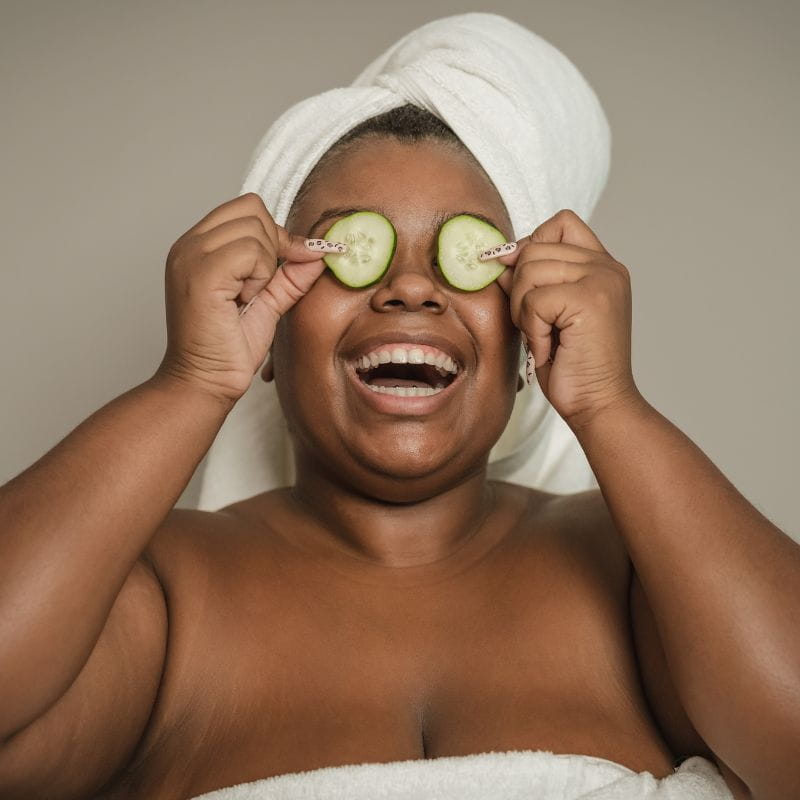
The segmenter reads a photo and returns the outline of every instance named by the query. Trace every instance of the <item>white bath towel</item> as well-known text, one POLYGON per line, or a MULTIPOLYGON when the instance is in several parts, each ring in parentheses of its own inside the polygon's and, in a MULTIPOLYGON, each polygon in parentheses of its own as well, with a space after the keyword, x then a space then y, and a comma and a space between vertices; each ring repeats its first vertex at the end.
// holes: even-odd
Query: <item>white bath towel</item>
MULTIPOLYGON (((521 25, 497 14, 474 12, 431 21, 403 37, 365 68, 350 86, 332 89, 293 105, 274 122, 259 143, 249 165, 241 193, 257 192, 278 224, 284 225, 296 193, 318 160, 338 138, 364 120, 409 102, 428 110, 450 126, 485 169, 506 204, 516 240, 529 233, 561 208, 571 208, 587 222, 605 185, 610 165, 610 128, 595 93, 571 61, 554 46, 521 25)), ((198 505, 201 510, 216 510, 228 504, 294 481, 293 453, 274 385, 264 383, 257 372, 253 383, 228 416, 206 456, 198 505)), ((598 486, 577 440, 535 383, 518 393, 510 421, 489 455, 489 477, 566 494, 598 486)))
POLYGON ((658 779, 648 772, 637 773, 615 762, 590 756, 557 754, 547 751, 509 751, 463 756, 330 767, 262 779, 205 793, 191 800, 662 800, 733 800, 733 796, 713 762, 698 756, 687 759, 668 776, 658 779))

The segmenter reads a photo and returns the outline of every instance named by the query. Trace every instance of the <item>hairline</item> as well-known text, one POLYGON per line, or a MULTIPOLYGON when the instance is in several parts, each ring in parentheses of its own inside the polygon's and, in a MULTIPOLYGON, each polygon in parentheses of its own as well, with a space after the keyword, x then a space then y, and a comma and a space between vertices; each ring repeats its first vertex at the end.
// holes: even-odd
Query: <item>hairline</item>
POLYGON ((368 130, 351 138, 341 138, 332 144, 314 165, 302 183, 291 204, 287 217, 287 224, 298 206, 317 183, 322 172, 329 166, 370 141, 393 141, 411 146, 421 143, 434 143, 449 147, 453 151, 463 154, 475 166, 497 193, 509 220, 510 215, 503 199, 487 172, 467 146, 456 136, 446 136, 430 133, 414 136, 401 135, 387 131, 368 130))

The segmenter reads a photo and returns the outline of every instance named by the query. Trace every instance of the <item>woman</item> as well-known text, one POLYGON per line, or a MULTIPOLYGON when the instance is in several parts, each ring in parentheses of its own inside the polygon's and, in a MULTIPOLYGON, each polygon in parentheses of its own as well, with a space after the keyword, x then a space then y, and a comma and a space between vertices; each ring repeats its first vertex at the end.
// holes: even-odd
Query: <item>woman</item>
POLYGON ((578 215, 567 209, 546 220, 499 260, 508 268, 484 290, 465 294, 448 285, 434 261, 437 232, 447 218, 464 211, 486 217, 513 242, 505 202, 472 156, 441 124, 413 108, 394 111, 397 135, 375 134, 370 125, 323 157, 297 196, 285 227, 277 224, 259 196, 247 193, 213 210, 175 242, 167 262, 168 349, 153 378, 102 408, 0 493, 4 638, 0 794, 4 797, 186 798, 248 781, 338 765, 428 759, 513 750, 586 755, 666 779, 681 756, 704 755, 718 766, 733 797, 791 797, 800 783, 791 755, 798 746, 798 645, 794 631, 800 584, 799 547, 748 504, 698 449, 640 396, 630 370, 630 277, 578 215), (262 377, 275 380, 295 447, 297 481, 209 513, 171 508, 273 344, 273 358, 262 377), (519 388, 516 356, 522 336, 531 350, 530 373, 582 446, 603 490, 557 495, 487 478, 487 454, 502 432, 519 388), (397 250, 379 283, 355 291, 340 284, 307 242, 321 239, 337 216, 321 219, 331 207, 380 210, 397 230, 397 250), (382 396, 366 387, 356 359, 387 346, 448 354, 457 375, 443 392, 424 398, 382 396))

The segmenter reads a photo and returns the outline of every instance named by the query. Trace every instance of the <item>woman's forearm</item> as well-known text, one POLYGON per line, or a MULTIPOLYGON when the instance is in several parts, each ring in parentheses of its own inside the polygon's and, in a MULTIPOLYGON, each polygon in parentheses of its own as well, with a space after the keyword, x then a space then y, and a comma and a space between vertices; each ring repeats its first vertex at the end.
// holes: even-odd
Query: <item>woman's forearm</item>
POLYGON ((128 391, 94 413, 32 466, 0 488, 0 737, 5 738, 43 713, 66 691, 88 658, 102 630, 118 592, 147 543, 179 497, 213 441, 230 408, 174 380, 154 378, 128 391))
POLYGON ((800 546, 763 516, 736 489, 694 443, 643 399, 610 408, 575 433, 587 456, 652 609, 675 684, 691 720, 712 750, 741 776, 753 790, 773 785, 775 765, 800 775, 800 627, 800 546))

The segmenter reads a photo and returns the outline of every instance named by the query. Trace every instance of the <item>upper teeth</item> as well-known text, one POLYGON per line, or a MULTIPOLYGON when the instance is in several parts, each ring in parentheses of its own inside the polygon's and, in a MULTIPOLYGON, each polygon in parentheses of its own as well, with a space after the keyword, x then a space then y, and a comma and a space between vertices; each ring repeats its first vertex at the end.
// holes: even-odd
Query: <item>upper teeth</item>
POLYGON ((403 364, 407 363, 414 364, 426 364, 435 366, 442 374, 457 373, 458 367, 451 357, 441 351, 435 352, 415 347, 394 347, 390 348, 379 348, 355 360, 357 370, 365 370, 376 367, 380 364, 391 363, 403 364))

